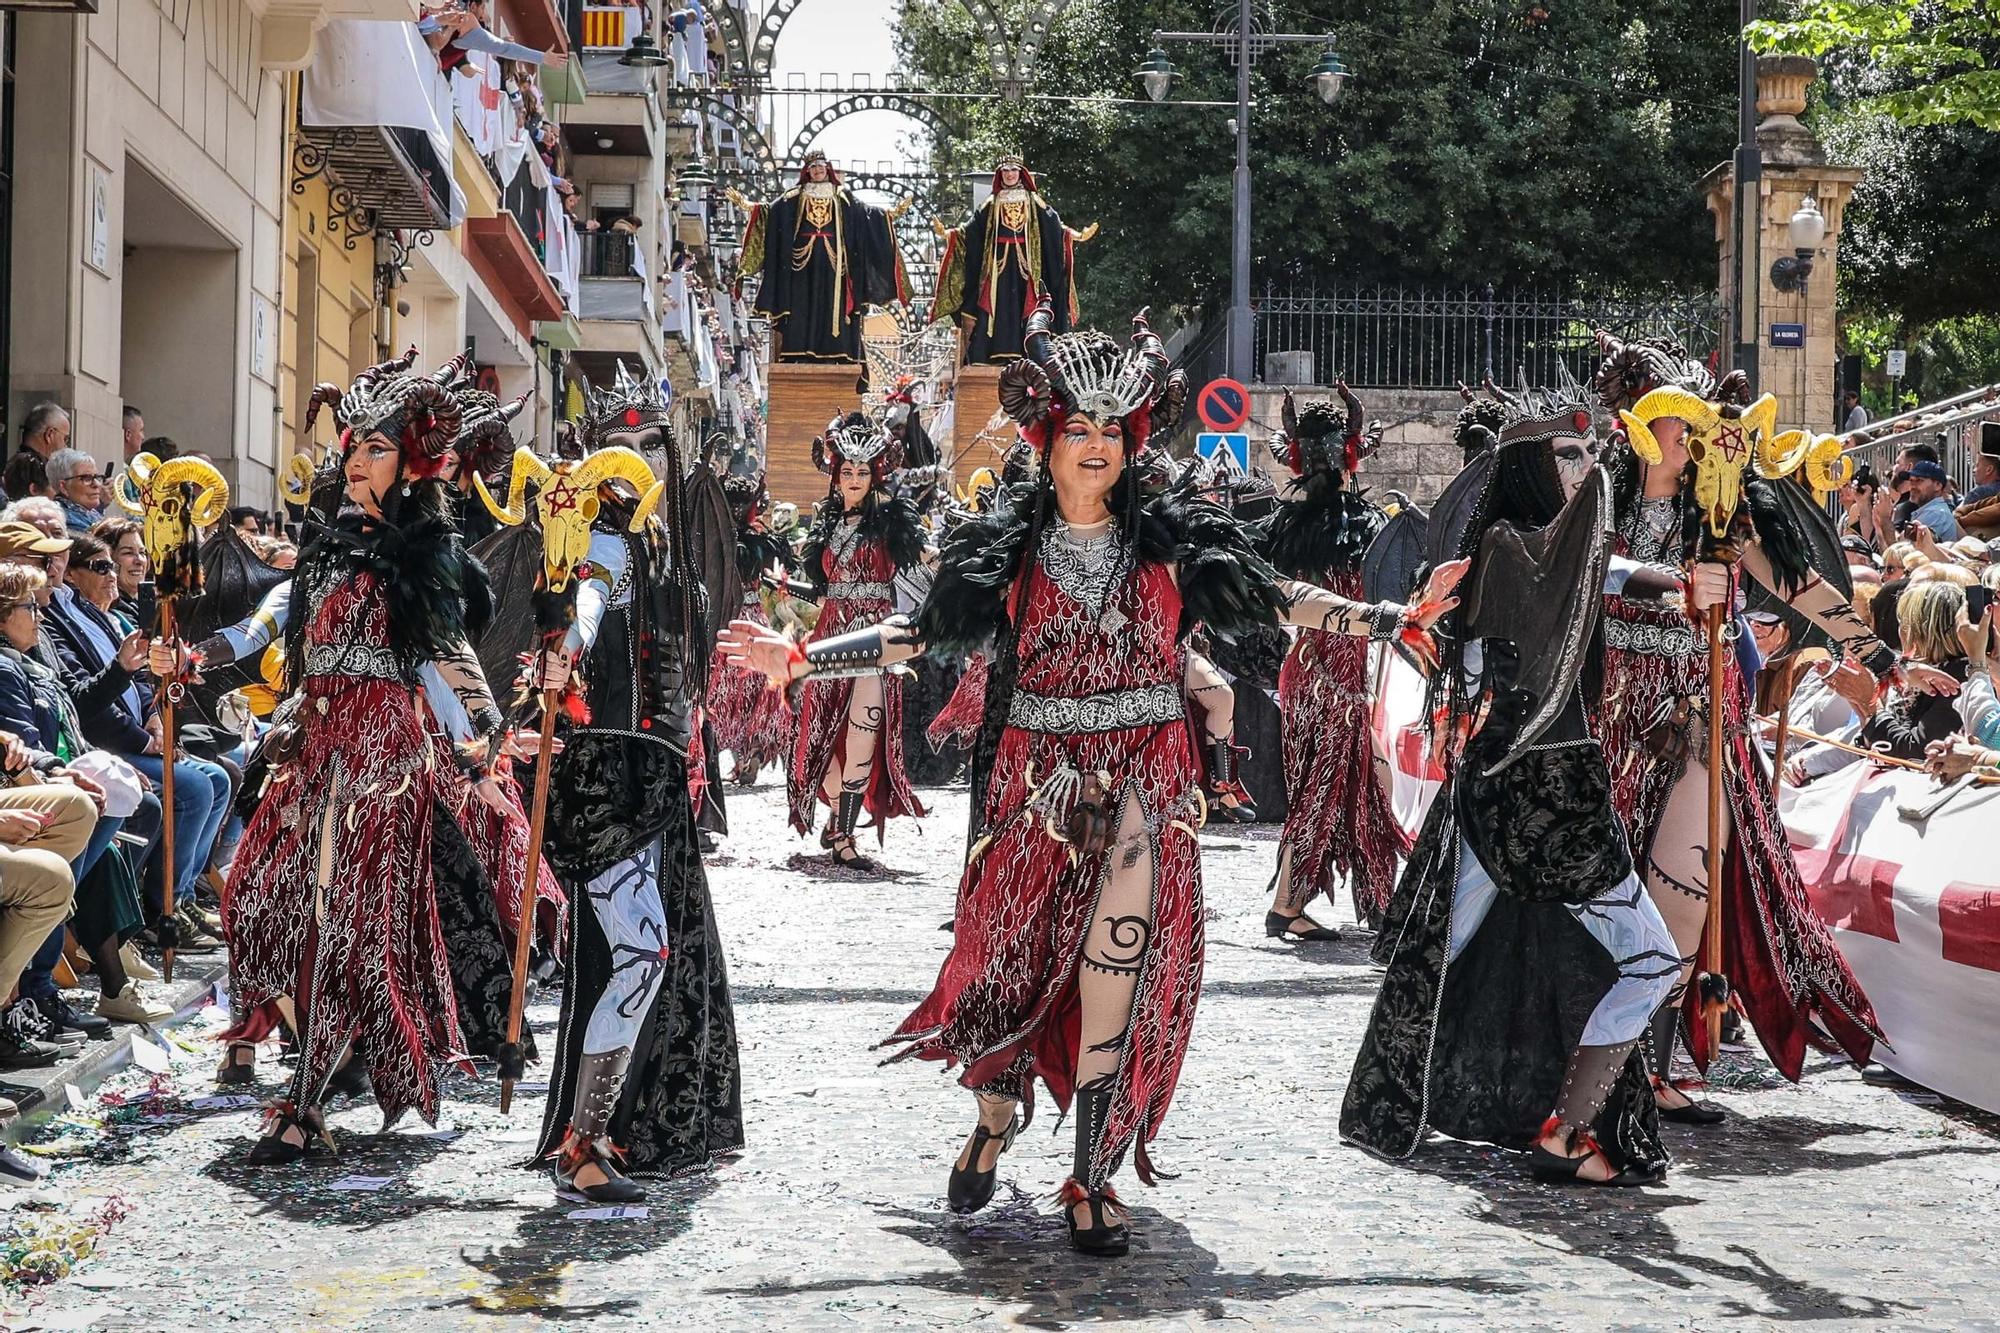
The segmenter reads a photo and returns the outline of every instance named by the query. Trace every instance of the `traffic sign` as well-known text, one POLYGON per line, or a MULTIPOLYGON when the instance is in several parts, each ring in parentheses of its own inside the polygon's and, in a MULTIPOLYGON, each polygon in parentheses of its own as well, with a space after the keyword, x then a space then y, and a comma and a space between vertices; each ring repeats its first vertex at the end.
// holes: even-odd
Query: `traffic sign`
POLYGON ((1226 451, 1230 459, 1238 470, 1245 473, 1249 472, 1249 435, 1243 432, 1204 432, 1197 435, 1196 444, 1196 455, 1205 460, 1214 460, 1218 454, 1226 451))
POLYGON ((1232 379, 1220 378, 1210 382, 1201 391, 1197 399, 1197 411, 1202 421, 1211 431, 1224 433, 1236 431, 1248 420, 1250 409, 1250 394, 1243 384, 1232 379))

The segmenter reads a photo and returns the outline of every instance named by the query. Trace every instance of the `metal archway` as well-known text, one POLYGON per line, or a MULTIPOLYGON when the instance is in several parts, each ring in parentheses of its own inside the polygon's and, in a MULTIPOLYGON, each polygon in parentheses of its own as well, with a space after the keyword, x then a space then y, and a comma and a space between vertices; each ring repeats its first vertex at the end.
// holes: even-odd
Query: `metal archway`
POLYGON ((764 134, 755 121, 740 108, 716 92, 699 88, 675 88, 662 91, 662 101, 667 107, 679 109, 691 108, 724 121, 735 131, 739 146, 736 157, 749 170, 762 174, 774 185, 783 179, 781 164, 764 134))
POLYGON ((872 92, 847 96, 822 109, 802 126, 792 142, 787 158, 792 161, 800 161, 814 140, 832 124, 849 116, 870 111, 888 111, 898 113, 924 124, 941 144, 950 137, 950 129, 941 116, 926 103, 891 92, 872 92))

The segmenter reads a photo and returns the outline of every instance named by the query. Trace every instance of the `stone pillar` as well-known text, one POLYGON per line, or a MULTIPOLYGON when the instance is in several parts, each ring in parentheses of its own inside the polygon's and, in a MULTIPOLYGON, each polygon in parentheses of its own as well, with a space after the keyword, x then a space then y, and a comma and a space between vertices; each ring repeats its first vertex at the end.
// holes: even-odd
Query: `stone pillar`
MULTIPOLYGON (((1761 56, 1757 63, 1758 140, 1762 153, 1755 334, 1761 350, 1758 390, 1778 397, 1780 428, 1805 427, 1824 432, 1836 429, 1836 381, 1839 352, 1835 321, 1838 245, 1846 204, 1863 174, 1860 168, 1830 165, 1820 142, 1798 118, 1807 105, 1807 91, 1819 71, 1814 61, 1803 56, 1761 56), (1789 235, 1790 221, 1807 197, 1814 199, 1825 219, 1825 236, 1813 256, 1813 269, 1799 291, 1783 292, 1770 279, 1773 262, 1794 253, 1789 235), (1787 333, 1785 326, 1803 326, 1803 346, 1776 346, 1774 330, 1787 333)), ((1716 220, 1722 298, 1726 303, 1734 300, 1734 166, 1726 161, 1703 179, 1708 205, 1716 220)))

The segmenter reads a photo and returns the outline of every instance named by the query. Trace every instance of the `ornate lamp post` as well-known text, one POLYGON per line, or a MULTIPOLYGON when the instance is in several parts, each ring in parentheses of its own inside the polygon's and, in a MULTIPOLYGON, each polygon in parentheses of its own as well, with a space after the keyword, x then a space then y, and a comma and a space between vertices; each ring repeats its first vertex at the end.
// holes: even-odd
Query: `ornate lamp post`
POLYGON ((1231 288, 1227 344, 1229 375, 1245 383, 1253 378, 1254 323, 1250 303, 1250 243, 1251 209, 1249 154, 1250 98, 1250 71, 1257 57, 1278 45, 1321 44, 1326 50, 1310 77, 1311 87, 1324 104, 1331 107, 1340 96, 1351 73, 1336 54, 1333 35, 1267 32, 1253 12, 1252 0, 1237 0, 1233 13, 1225 12, 1210 33, 1155 31, 1153 47, 1136 73, 1149 99, 1163 103, 1177 74, 1163 46, 1170 41, 1206 43, 1226 48, 1237 72, 1237 95, 1233 127, 1237 141, 1233 180, 1231 288))

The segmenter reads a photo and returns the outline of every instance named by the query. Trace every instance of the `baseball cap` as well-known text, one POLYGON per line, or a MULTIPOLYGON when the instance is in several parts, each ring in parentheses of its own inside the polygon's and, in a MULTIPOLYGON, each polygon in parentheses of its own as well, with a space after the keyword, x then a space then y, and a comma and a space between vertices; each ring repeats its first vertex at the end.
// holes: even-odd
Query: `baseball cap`
POLYGON ((0 560, 25 554, 52 555, 68 552, 73 543, 67 538, 51 537, 24 521, 0 523, 0 560))
POLYGON ((1915 479, 1926 479, 1942 484, 1949 484, 1950 477, 1941 464, 1925 460, 1919 460, 1913 464, 1909 471, 1910 476, 1915 479))

